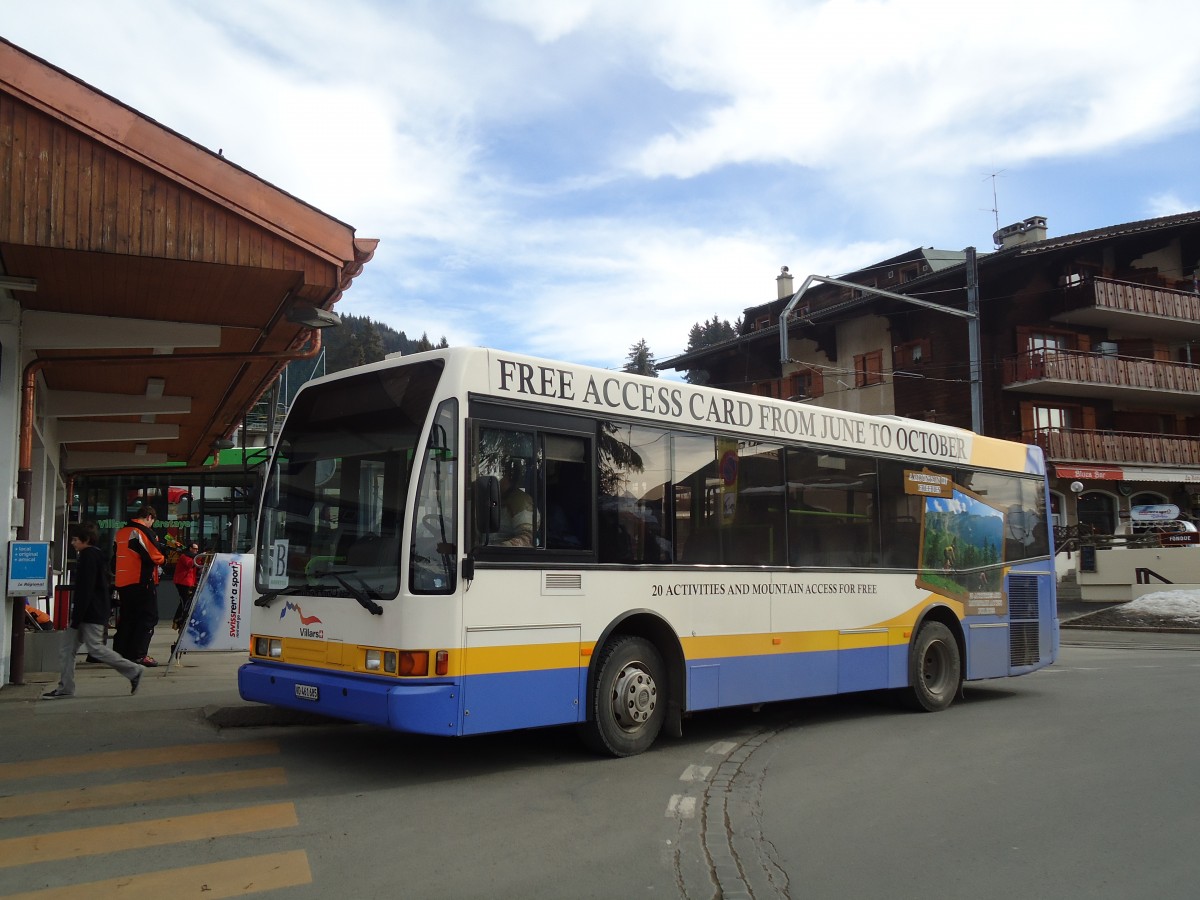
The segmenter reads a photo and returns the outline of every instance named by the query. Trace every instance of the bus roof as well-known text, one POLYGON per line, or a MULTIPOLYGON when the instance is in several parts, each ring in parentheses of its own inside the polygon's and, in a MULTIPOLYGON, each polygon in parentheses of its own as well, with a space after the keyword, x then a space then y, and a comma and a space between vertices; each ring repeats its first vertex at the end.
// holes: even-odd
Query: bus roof
POLYGON ((1044 475, 1046 466, 1040 448, 983 436, 960 428, 891 415, 871 415, 741 393, 484 348, 460 347, 434 350, 406 356, 391 355, 385 360, 315 379, 301 389, 307 390, 347 378, 435 359, 445 360, 446 370, 438 395, 485 396, 505 401, 546 405, 568 412, 644 420, 648 424, 675 425, 768 440, 798 440, 834 448, 1044 475))

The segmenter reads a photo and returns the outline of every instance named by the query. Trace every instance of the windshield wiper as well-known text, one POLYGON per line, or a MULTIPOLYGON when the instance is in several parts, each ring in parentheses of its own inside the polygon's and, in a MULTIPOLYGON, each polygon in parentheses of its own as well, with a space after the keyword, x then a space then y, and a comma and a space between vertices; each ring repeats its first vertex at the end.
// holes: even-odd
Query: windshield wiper
MULTIPOLYGON (((340 576, 344 574, 357 575, 356 569, 326 569, 312 572, 315 577, 332 577, 344 589, 365 609, 373 615, 382 615, 384 609, 372 600, 368 593, 375 593, 364 582, 362 589, 356 587, 340 576)), ((375 596, 379 596, 376 592, 375 596)))
POLYGON ((267 608, 280 596, 296 594, 303 592, 300 586, 290 586, 289 587, 276 590, 270 590, 264 593, 254 601, 254 605, 263 608, 267 608))

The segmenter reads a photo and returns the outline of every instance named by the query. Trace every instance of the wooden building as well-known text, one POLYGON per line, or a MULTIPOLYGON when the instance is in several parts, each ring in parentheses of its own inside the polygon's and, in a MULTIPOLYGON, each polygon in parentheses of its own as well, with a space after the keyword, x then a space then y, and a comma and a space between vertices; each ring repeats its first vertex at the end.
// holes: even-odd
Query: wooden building
MULTIPOLYGON (((0 38, 0 443, 0 485, 14 502, 0 503, 0 529, 18 539, 61 542, 71 479, 76 473, 127 470, 166 463, 197 469, 233 434, 244 412, 271 386, 287 361, 319 351, 321 326, 337 320, 329 311, 375 251, 376 241, 355 238, 354 229, 52 65, 0 38)), ((24 598, 9 598, 0 630, 0 682, 20 676, 20 636, 24 598)))
MULTIPOLYGON (((1046 219, 1036 216, 996 232, 997 251, 977 256, 980 410, 973 411, 969 324, 962 316, 849 287, 816 283, 795 304, 787 324, 786 355, 781 352, 779 316, 794 294, 792 275, 781 274, 776 299, 745 309, 740 335, 660 363, 660 368, 684 370, 714 386, 861 412, 892 414, 971 428, 975 411, 984 434, 1038 444, 1048 455, 1056 524, 1111 534, 1129 530, 1131 506, 1153 503, 1178 504, 1182 515, 1200 517, 1200 211, 1049 238, 1046 219)), ((964 252, 918 249, 837 279, 933 303, 959 313, 968 312, 968 266, 964 252)))

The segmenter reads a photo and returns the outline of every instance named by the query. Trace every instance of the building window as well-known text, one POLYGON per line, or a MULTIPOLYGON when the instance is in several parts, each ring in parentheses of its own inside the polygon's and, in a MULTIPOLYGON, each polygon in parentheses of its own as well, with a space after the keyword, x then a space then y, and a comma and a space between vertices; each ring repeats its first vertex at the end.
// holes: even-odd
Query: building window
POLYGON ((903 368, 918 365, 929 360, 931 355, 931 347, 930 340, 926 338, 915 341, 911 341, 898 345, 894 348, 894 361, 896 368, 903 368))
POLYGON ((883 383, 883 369, 882 349, 863 354, 856 355, 854 359, 855 371, 855 386, 859 387, 883 383))
POLYGON ((1071 428, 1071 419, 1070 410, 1064 407, 1054 406, 1043 406, 1037 405, 1032 408, 1034 427, 1039 430, 1054 429, 1059 431, 1071 428))
POLYGON ((763 315, 756 318, 754 322, 753 330, 764 330, 770 327, 771 323, 771 318, 769 314, 763 315))
POLYGON ((1074 335, 1062 332, 1030 332, 1027 337, 1027 350, 1032 352, 1065 350, 1074 349, 1074 335))
POLYGON ((817 368, 794 372, 788 376, 785 382, 785 392, 781 395, 786 399, 792 400, 817 398, 823 395, 823 378, 821 373, 817 368))

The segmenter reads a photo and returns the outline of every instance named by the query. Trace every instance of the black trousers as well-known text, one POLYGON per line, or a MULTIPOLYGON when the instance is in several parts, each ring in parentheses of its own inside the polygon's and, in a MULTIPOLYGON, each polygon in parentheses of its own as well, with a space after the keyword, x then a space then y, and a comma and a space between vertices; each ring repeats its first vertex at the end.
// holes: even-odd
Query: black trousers
POLYGON ((157 586, 137 584, 118 588, 120 611, 116 632, 113 641, 113 649, 124 658, 138 662, 147 655, 151 639, 158 621, 157 586))

